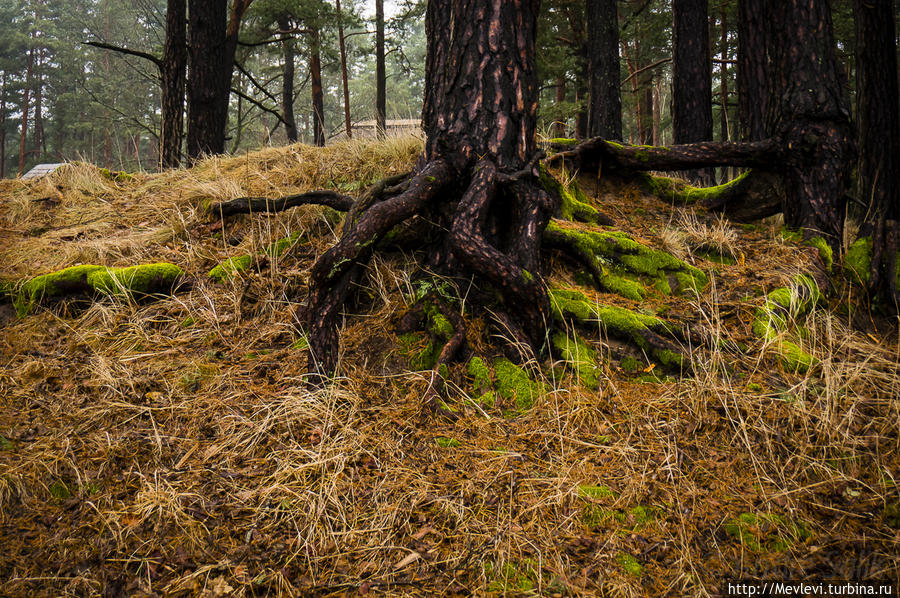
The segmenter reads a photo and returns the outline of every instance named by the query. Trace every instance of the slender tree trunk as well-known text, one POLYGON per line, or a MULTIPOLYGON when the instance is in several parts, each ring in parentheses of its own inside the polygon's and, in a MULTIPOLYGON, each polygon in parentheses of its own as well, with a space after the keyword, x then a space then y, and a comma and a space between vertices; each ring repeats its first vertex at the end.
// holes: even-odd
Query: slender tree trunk
POLYGON ((721 62, 719 71, 720 77, 720 99, 721 103, 720 118, 720 139, 723 141, 729 141, 728 121, 728 66, 727 62, 729 57, 728 46, 727 7, 725 3, 721 4, 720 19, 721 34, 720 41, 720 50, 721 62))
POLYGON ((379 138, 384 138, 386 130, 386 83, 385 60, 384 14, 383 9, 383 0, 375 0, 376 12, 375 18, 376 22, 376 122, 376 130, 379 138))
POLYGON ((19 151, 18 174, 20 176, 24 173, 25 163, 25 159, 27 151, 27 135, 30 99, 30 90, 32 83, 34 52, 33 48, 28 50, 28 54, 26 66, 25 86, 23 90, 22 101, 22 111, 20 141, 19 151))
POLYGON ((654 115, 653 95, 654 79, 651 69, 638 74, 639 112, 639 135, 641 144, 653 144, 654 115))
POLYGON ((620 85, 619 38, 618 16, 616 0, 585 0, 589 70, 590 74, 590 88, 589 135, 618 140, 622 139, 622 117, 620 85))
POLYGON ((805 234, 823 236, 838 256, 841 250, 846 203, 844 194, 849 180, 849 166, 854 153, 852 132, 842 79, 835 57, 830 8, 827 0, 767 0, 766 17, 769 24, 770 47, 770 99, 768 108, 767 127, 769 134, 793 150, 783 167, 786 192, 783 207, 786 225, 805 229, 805 234))
POLYGON ((765 120, 769 80, 767 60, 766 7, 766 0, 738 0, 738 54, 737 79, 739 110, 740 138, 744 141, 759 141, 766 137, 765 120))
POLYGON ((184 123, 185 80, 187 64, 186 0, 167 0, 166 29, 162 64, 160 64, 162 117, 160 136, 160 164, 162 168, 176 168, 180 165, 184 123))
MULTIPOLYGON (((281 34, 287 38, 282 41, 282 88, 281 101, 282 115, 285 125, 287 138, 290 143, 295 143, 298 139, 298 135, 293 105, 294 101, 294 78, 295 74, 294 61, 295 54, 293 38, 288 37, 286 33, 281 34)), ((280 32, 288 32, 291 28, 291 24, 287 14, 281 13, 277 20, 280 32)))
POLYGON ((895 310, 900 309, 900 296, 896 275, 900 220, 900 114, 898 107, 897 59, 892 0, 854 0, 854 6, 857 47, 856 63, 857 71, 858 158, 858 197, 869 206, 868 217, 861 230, 862 235, 872 235, 873 250, 869 287, 872 294, 893 305, 895 310))
POLYGON ((346 48, 343 25, 343 15, 341 9, 340 0, 336 0, 336 6, 339 44, 341 65, 341 72, 343 91, 343 96, 345 127, 345 131, 348 139, 352 138, 352 131, 350 107, 350 100, 348 80, 348 74, 346 52, 346 48))
POLYGON ((41 161, 46 152, 46 143, 44 134, 43 117, 43 48, 37 48, 37 60, 35 76, 34 97, 34 111, 33 145, 35 153, 38 155, 38 161, 41 161))
POLYGON ((7 74, 5 69, 2 74, 2 81, 0 81, 0 179, 5 178, 6 170, 6 128, 7 106, 7 74))
POLYGON ((315 145, 321 146, 325 146, 324 103, 321 70, 320 47, 320 33, 318 28, 312 28, 310 35, 310 66, 311 86, 313 113, 313 135, 315 145))
POLYGON ((566 136, 565 135, 566 128, 565 123, 562 119, 562 111, 560 108, 565 101, 566 93, 565 78, 561 76, 556 78, 556 99, 557 112, 560 116, 559 118, 555 119, 553 136, 558 138, 566 136))
MULTIPOLYGON (((672 10, 673 17, 673 138, 676 145, 711 140, 713 136, 711 94, 711 67, 707 0, 673 0, 672 10)), ((686 173, 688 177, 704 185, 715 184, 712 169, 705 169, 701 171, 686 173)))

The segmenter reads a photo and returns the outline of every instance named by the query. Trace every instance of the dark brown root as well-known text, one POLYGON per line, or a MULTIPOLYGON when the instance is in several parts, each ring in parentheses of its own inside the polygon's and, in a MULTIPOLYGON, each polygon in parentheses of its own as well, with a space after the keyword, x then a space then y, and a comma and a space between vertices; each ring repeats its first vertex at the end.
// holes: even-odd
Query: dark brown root
POLYGON ((363 212, 376 203, 390 197, 397 195, 406 190, 410 174, 408 172, 384 178, 377 182, 358 198, 353 204, 346 215, 342 229, 342 235, 347 234, 363 212))
POLYGON ((244 197, 214 204, 209 209, 209 213, 223 217, 227 217, 238 214, 263 213, 275 213, 299 206, 306 205, 322 205, 344 212, 350 210, 354 203, 354 198, 334 191, 326 190, 318 190, 275 199, 269 198, 262 198, 244 197))

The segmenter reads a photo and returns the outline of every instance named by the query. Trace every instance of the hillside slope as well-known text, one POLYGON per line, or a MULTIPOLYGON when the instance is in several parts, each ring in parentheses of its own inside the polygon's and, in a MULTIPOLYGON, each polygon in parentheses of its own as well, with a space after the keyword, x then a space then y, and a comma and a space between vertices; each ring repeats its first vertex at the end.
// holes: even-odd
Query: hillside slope
MULTIPOLYGON (((900 347, 895 330, 860 332, 850 327, 846 298, 811 302, 799 276, 821 268, 817 252, 768 225, 742 227, 666 203, 627 182, 578 180, 590 204, 614 219, 617 233, 677 255, 710 278, 701 291, 670 295, 652 287, 641 296, 581 289, 591 308, 619 307, 678 326, 685 367, 673 369, 590 314, 565 348, 517 369, 504 356, 502 333, 466 310, 467 347, 445 373, 445 403, 461 417, 454 423, 423 410, 422 395, 430 383, 430 336, 397 330, 423 285, 442 285, 417 273, 415 252, 381 253, 370 265, 355 311, 344 319, 339 377, 325 389, 305 385, 307 350, 294 314, 303 301, 310 266, 336 239, 341 214, 315 206, 221 221, 205 209, 213 202, 246 195, 275 197, 322 187, 354 194, 381 177, 411 169, 422 142, 404 138, 381 142, 349 142, 320 149, 299 145, 204 161, 192 169, 151 175, 115 173, 76 163, 38 181, 0 181, 0 276, 13 296, 32 277, 83 263, 113 268, 168 261, 187 273, 180 289, 148 298, 110 292, 42 300, 19 312, 7 301, 0 310, 0 595, 94 595, 165 596, 284 595, 716 595, 727 578, 900 579, 900 529, 900 347), (810 357, 803 368, 784 357, 789 343, 810 357)), ((551 250, 546 257, 553 287, 567 293, 587 277, 583 268, 551 250)))

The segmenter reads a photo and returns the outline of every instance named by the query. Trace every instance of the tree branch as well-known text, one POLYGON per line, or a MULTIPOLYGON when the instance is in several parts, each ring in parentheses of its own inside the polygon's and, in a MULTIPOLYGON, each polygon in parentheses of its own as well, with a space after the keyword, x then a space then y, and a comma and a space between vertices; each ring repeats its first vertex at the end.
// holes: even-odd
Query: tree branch
POLYGON ((156 65, 158 69, 162 70, 163 66, 163 62, 160 58, 148 53, 117 46, 103 42, 93 41, 88 41, 86 42, 80 42, 84 45, 87 45, 102 49, 110 50, 119 53, 138 57, 150 61, 156 65))
POLYGON ((277 111, 263 104, 257 100, 237 89, 231 87, 231 91, 243 99, 249 102, 264 111, 274 115, 280 122, 286 124, 282 115, 277 111))

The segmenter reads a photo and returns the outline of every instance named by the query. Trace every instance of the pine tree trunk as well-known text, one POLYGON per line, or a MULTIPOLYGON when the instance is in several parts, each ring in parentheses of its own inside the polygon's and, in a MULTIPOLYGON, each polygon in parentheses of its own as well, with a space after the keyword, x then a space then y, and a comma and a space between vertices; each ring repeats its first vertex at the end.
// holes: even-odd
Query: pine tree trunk
POLYGON ((5 178, 6 170, 6 128, 7 106, 7 74, 5 69, 2 74, 2 81, 0 81, 0 179, 5 178))
POLYGON ((720 99, 721 103, 720 118, 720 137, 721 141, 729 141, 728 120, 728 54, 728 40, 727 17, 726 4, 721 4, 720 21, 721 34, 720 43, 720 56, 722 61, 720 65, 720 99))
POLYGON ((188 0, 190 69, 187 84, 188 110, 187 145, 186 152, 191 161, 205 154, 219 154, 224 152, 225 123, 220 114, 220 94, 222 73, 227 69, 230 78, 231 63, 226 61, 226 26, 227 0, 188 0))
POLYGON ((765 0, 738 0, 738 53, 737 80, 739 107, 740 137, 742 141, 758 141, 766 138, 765 119, 768 91, 768 80, 765 0))
POLYGON ((37 160, 41 161, 46 153, 46 145, 44 133, 43 118, 43 48, 37 49, 37 60, 35 76, 34 97, 34 114, 33 143, 34 151, 37 156, 37 160))
POLYGON ((565 78, 561 76, 556 78, 556 97, 555 97, 557 109, 559 116, 554 123, 553 136, 559 138, 564 137, 566 128, 563 120, 561 106, 565 101, 566 93, 565 78))
MULTIPOLYGON (((711 96, 711 67, 707 0, 673 0, 673 98, 672 102, 673 124, 673 139, 677 145, 711 140, 713 135, 711 96)), ((688 177, 704 185, 714 184, 712 171, 707 169, 693 173, 685 173, 688 177)))
POLYGON ((385 59, 384 17, 383 6, 383 0, 375 0, 376 12, 376 44, 375 48, 376 54, 376 104, 375 109, 376 119, 376 130, 378 138, 384 138, 386 130, 386 82, 385 59))
POLYGON ((860 234, 872 235, 873 249, 869 286, 871 293, 897 308, 900 301, 895 277, 900 221, 900 124, 895 33, 892 0, 854 0, 854 9, 857 45, 857 101, 859 157, 857 175, 859 198, 868 206, 867 217, 860 234))
MULTIPOLYGON (((285 33, 281 34, 286 37, 282 42, 282 87, 281 100, 282 116, 285 126, 287 138, 290 143, 295 143, 298 139, 297 129, 293 106, 294 102, 294 78, 295 74, 294 61, 294 40, 285 33)), ((290 21, 287 15, 283 13, 278 16, 277 23, 281 32, 290 31, 290 21)))
POLYGON ((585 6, 587 29, 588 58, 590 77, 590 93, 589 134, 615 140, 622 140, 622 116, 620 88, 619 37, 618 17, 616 0, 586 0, 585 6))
POLYGON ((325 146, 324 103, 321 70, 320 47, 320 31, 316 28, 311 28, 310 39, 310 74, 313 112, 313 134, 315 146, 325 146))
POLYGON ((166 14, 166 29, 162 63, 160 67, 161 83, 161 102, 162 118, 160 136, 160 164, 162 168, 176 168, 180 165, 184 123, 185 82, 187 63, 186 4, 185 0, 168 0, 166 14))
POLYGON ((27 134, 29 113, 30 97, 30 88, 32 84, 33 66, 34 58, 33 49, 29 49, 26 67, 25 86, 23 90, 22 101, 22 111, 20 141, 19 151, 18 174, 20 176, 24 173, 25 163, 25 159, 27 151, 27 134))
POLYGON ((850 120, 840 72, 835 57, 830 8, 827 0, 767 0, 766 18, 769 24, 770 92, 767 120, 767 131, 792 151, 783 167, 786 192, 783 208, 786 225, 805 229, 806 234, 823 236, 837 255, 841 252, 845 207, 845 192, 849 179, 849 165, 853 155, 850 120))
POLYGON ((343 25, 343 17, 341 9, 340 0, 336 0, 336 8, 338 24, 338 34, 341 65, 341 72, 343 92, 345 131, 348 139, 352 138, 352 131, 350 107, 350 101, 346 52, 346 48, 343 25))

